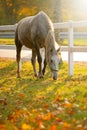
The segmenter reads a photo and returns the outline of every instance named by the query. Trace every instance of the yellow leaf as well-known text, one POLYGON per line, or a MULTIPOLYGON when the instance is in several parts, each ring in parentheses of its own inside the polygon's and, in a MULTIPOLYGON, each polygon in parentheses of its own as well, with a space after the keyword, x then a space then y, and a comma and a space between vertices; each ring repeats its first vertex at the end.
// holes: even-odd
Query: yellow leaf
POLYGON ((27 130, 31 129, 31 126, 25 123, 22 125, 22 130, 27 130))
POLYGON ((65 106, 67 108, 72 108, 73 105, 69 102, 67 101, 62 105, 65 106))
POLYGON ((45 129, 45 127, 42 122, 39 122, 38 126, 39 124, 39 128, 40 130, 45 129))
POLYGON ((63 127, 63 129, 61 130, 68 130, 66 129, 70 130, 71 126, 72 125, 66 122, 64 122, 63 127))
POLYGON ((47 114, 43 116, 43 120, 50 120, 54 117, 53 113, 50 112, 48 113, 47 114))

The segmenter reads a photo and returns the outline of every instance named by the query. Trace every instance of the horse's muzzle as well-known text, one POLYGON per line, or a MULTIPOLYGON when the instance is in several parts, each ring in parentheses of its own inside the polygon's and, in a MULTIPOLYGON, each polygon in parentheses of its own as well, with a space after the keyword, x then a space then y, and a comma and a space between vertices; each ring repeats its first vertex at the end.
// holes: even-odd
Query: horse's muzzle
POLYGON ((57 78, 55 77, 53 77, 53 80, 57 80, 57 78))
POLYGON ((57 80, 58 76, 58 71, 53 71, 52 74, 53 80, 57 80))

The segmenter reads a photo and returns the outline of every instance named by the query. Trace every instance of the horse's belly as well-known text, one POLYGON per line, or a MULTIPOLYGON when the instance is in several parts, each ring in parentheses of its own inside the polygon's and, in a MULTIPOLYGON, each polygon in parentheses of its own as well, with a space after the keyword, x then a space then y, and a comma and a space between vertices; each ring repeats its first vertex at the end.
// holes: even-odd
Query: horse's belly
POLYGON ((22 45, 26 46, 28 48, 32 49, 33 48, 32 44, 26 43, 22 45))
POLYGON ((33 45, 31 40, 28 40, 30 39, 24 36, 21 37, 20 35, 19 39, 22 45, 23 45, 31 49, 33 48, 33 45))

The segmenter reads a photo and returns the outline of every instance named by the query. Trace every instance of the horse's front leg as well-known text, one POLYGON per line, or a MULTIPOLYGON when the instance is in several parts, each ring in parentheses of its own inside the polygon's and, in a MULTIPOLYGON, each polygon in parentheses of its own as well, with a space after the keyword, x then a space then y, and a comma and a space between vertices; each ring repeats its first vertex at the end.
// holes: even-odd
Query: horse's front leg
POLYGON ((45 51, 45 55, 44 62, 44 66, 42 71, 44 76, 45 73, 46 67, 47 66, 46 55, 46 49, 45 51))
POLYGON ((40 49, 38 45, 39 44, 34 44, 36 49, 37 57, 38 62, 39 66, 39 72, 38 76, 41 78, 43 78, 42 67, 42 58, 40 53, 40 49))
POLYGON ((38 57, 39 69, 39 75, 37 75, 41 78, 43 78, 42 65, 42 58, 40 54, 41 53, 38 53, 38 57))
POLYGON ((44 60, 44 67, 42 71, 44 76, 45 73, 46 67, 47 66, 46 57, 44 60))
POLYGON ((37 54, 35 50, 32 50, 32 56, 31 61, 33 68, 34 72, 34 76, 37 77, 38 75, 37 76, 36 65, 36 56, 37 54))

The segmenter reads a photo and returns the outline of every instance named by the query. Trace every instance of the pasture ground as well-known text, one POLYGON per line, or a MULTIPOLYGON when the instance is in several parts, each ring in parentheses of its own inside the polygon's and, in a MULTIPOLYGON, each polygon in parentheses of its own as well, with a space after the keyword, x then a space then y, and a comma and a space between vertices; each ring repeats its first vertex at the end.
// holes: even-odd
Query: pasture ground
POLYGON ((16 62, 13 60, 8 60, 0 59, 0 130, 87 130, 87 63, 78 63, 78 62, 74 64, 75 68, 74 71, 74 76, 70 77, 67 76, 68 70, 68 66, 66 62, 65 62, 59 66, 59 75, 58 80, 54 81, 55 80, 52 80, 50 71, 48 67, 45 75, 43 79, 35 78, 33 74, 32 66, 30 62, 25 62, 23 63, 23 67, 21 73, 21 78, 19 79, 16 78, 16 62))

